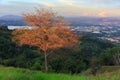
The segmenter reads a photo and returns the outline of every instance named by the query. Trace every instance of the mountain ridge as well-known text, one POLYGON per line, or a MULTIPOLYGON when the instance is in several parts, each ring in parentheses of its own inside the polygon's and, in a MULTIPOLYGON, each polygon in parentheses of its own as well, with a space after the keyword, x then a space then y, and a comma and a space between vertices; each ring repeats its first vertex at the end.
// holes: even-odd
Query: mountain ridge
POLYGON ((23 17, 19 15, 3 15, 5 16, 1 16, 0 19, 1 20, 9 21, 12 20, 12 21, 15 20, 23 20, 23 17))
MULTIPOLYGON (((74 23, 70 26, 74 26, 87 25, 119 25, 120 23, 120 17, 90 17, 84 16, 81 16, 77 17, 65 17, 65 20, 67 21, 71 21, 74 23)), ((0 19, 0 25, 13 25, 11 26, 15 25, 17 26, 24 25, 25 25, 25 22, 23 21, 23 17, 19 15, 3 15, 5 16, 1 16, 0 19)))

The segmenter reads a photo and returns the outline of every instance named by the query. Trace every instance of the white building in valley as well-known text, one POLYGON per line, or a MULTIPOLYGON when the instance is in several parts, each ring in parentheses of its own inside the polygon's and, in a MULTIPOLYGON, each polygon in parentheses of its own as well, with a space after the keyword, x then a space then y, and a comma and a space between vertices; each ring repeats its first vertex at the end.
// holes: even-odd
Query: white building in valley
POLYGON ((9 31, 10 30, 13 30, 19 28, 19 29, 22 28, 27 29, 31 29, 31 27, 27 26, 8 26, 9 31))

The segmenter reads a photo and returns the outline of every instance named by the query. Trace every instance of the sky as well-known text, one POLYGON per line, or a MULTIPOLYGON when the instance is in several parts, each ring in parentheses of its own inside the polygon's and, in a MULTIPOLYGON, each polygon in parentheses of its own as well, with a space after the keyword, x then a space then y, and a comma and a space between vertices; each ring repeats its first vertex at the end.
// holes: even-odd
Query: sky
POLYGON ((58 12, 56 13, 62 16, 72 17, 76 16, 74 17, 81 16, 89 16, 106 17, 114 17, 119 16, 120 18, 120 0, 0 0, 0 16, 7 15, 21 15, 23 13, 29 12, 33 12, 35 8, 35 7, 42 8, 49 8, 56 12, 58 12))

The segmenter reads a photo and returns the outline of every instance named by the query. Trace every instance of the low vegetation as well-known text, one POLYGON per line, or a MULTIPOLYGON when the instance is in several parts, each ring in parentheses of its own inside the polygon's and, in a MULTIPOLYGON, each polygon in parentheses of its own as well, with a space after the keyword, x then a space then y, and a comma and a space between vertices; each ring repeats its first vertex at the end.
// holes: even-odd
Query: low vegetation
MULTIPOLYGON (((119 64, 116 64, 112 59, 114 54, 111 55, 112 50, 114 50, 113 52, 117 52, 115 50, 118 50, 119 52, 119 48, 116 48, 116 45, 110 42, 105 41, 101 40, 98 39, 92 36, 92 37, 88 35, 87 36, 83 35, 84 36, 80 38, 81 42, 81 43, 77 45, 79 47, 67 48, 63 48, 57 49, 50 53, 52 54, 48 56, 49 61, 48 62, 49 72, 62 73, 78 74, 86 70, 91 68, 91 71, 94 75, 98 69, 102 66, 114 66, 119 64)), ((11 40, 12 34, 11 36, 12 31, 11 31, 6 28, 1 28, 0 31, 0 63, 1 65, 18 67, 21 68, 25 68, 33 70, 38 70, 43 71, 45 70, 44 65, 44 56, 43 54, 38 52, 36 47, 30 47, 26 45, 22 46, 18 46, 13 42, 11 40)))
POLYGON ((90 75, 88 76, 80 74, 78 75, 61 74, 49 73, 48 74, 40 72, 41 71, 34 71, 26 69, 15 68, 11 67, 6 67, 0 66, 0 80, 118 80, 120 79, 120 75, 118 74, 120 74, 120 70, 115 71, 111 72, 110 73, 106 72, 102 74, 99 74, 95 76, 90 75))

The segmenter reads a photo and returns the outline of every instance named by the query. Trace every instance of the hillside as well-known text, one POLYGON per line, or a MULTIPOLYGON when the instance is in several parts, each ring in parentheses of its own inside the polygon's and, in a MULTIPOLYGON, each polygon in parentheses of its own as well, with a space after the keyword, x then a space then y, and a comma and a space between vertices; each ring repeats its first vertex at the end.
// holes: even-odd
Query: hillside
MULTIPOLYGON (((100 62, 102 66, 106 66, 115 65, 112 58, 107 57, 106 55, 107 55, 110 53, 105 53, 104 55, 104 50, 108 49, 106 48, 111 48, 115 47, 115 45, 109 42, 103 41, 95 38, 95 36, 93 39, 93 34, 91 38, 88 34, 87 36, 85 36, 81 37, 81 44, 75 46, 79 46, 79 48, 75 47, 71 49, 72 48, 63 48, 55 50, 54 51, 50 56, 49 54, 49 72, 61 73, 65 73, 78 74, 82 72, 87 70, 88 68, 92 68, 94 72, 94 68, 98 67, 99 69, 100 62), (106 64, 106 60, 107 58, 107 62, 106 64)), ((22 46, 18 46, 14 43, 13 43, 11 39, 12 37, 12 31, 9 30, 5 28, 1 28, 0 31, 0 63, 1 65, 17 67, 22 68, 32 69, 37 70, 44 71, 44 58, 43 54, 38 54, 37 50, 36 52, 36 47, 30 47, 26 45, 22 46)), ((111 52, 110 54, 111 55, 111 52)))
POLYGON ((62 74, 48 73, 48 74, 40 72, 41 71, 34 71, 26 69, 15 68, 11 67, 6 67, 0 66, 0 80, 119 80, 120 78, 119 73, 120 75, 120 71, 113 72, 109 73, 105 73, 101 75, 100 74, 96 76, 92 76, 78 75, 70 75, 62 74))

